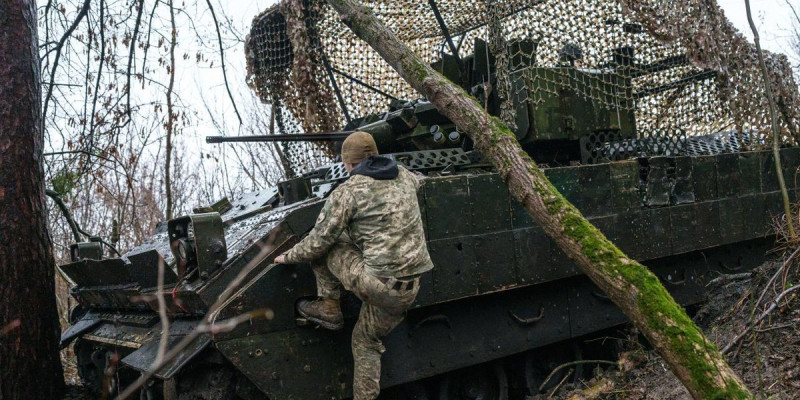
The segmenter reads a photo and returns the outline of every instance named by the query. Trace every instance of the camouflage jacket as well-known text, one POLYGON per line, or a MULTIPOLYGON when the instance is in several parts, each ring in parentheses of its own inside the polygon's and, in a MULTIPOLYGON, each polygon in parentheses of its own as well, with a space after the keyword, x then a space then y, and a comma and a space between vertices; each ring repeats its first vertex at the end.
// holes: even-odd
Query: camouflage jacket
POLYGON ((290 263, 310 262, 322 257, 343 232, 347 232, 352 240, 362 251, 367 271, 378 277, 401 277, 419 274, 433 268, 426 244, 417 196, 420 183, 415 175, 399 166, 399 173, 395 179, 380 180, 364 175, 353 175, 331 193, 317 219, 315 226, 306 237, 286 253, 286 261, 290 263))

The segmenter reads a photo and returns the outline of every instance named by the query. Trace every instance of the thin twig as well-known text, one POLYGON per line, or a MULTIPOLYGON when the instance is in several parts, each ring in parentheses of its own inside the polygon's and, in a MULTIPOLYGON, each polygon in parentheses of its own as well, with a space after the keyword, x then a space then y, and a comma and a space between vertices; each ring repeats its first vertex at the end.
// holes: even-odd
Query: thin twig
POLYGON ((210 0, 206 0, 207 4, 212 16, 216 30, 219 47, 221 62, 221 67, 225 85, 227 92, 232 104, 236 115, 240 125, 243 125, 242 119, 239 112, 230 89, 227 76, 226 67, 223 44, 219 26, 215 12, 210 0))
POLYGON ((570 369, 554 388, 551 390, 547 397, 547 399, 549 399, 553 397, 553 396, 564 383, 572 374, 574 371, 574 369, 570 369))
POLYGON ((756 307, 760 305, 767 292, 772 286, 776 279, 782 274, 785 269, 787 269, 794 257, 800 254, 800 247, 798 247, 787 259, 783 261, 782 265, 770 279, 765 286, 765 288, 760 295, 758 299, 754 304, 753 310, 751 314, 751 320, 754 315, 756 307))
MULTIPOLYGON (((580 392, 572 395, 568 400, 585 400, 601 398, 603 395, 613 393, 618 380, 607 374, 597 381, 593 386, 585 388, 580 392)), ((621 377, 626 374, 639 365, 644 361, 644 357, 637 356, 638 352, 621 352, 617 365, 618 371, 617 376, 621 377)))
POLYGON ((617 364, 611 361, 605 360, 575 360, 577 361, 568 362, 560 365, 553 370, 545 379, 538 389, 541 392, 549 381, 559 371, 564 368, 575 365, 592 363, 599 364, 605 364, 614 366, 617 364))
POLYGON ((738 335, 727 345, 722 349, 721 353, 725 354, 737 343, 748 334, 753 327, 758 324, 774 310, 785 296, 791 293, 800 288, 800 285, 797 285, 785 290, 776 298, 772 301, 770 307, 760 315, 758 319, 752 324, 749 324, 745 329, 745 330, 738 335))
MULTIPOLYGON (((89 116, 89 140, 88 149, 94 148, 95 128, 97 122, 96 111, 98 98, 101 87, 101 80, 105 63, 106 42, 105 37, 105 28, 106 22, 104 18, 106 6, 104 1, 100 0, 99 5, 100 10, 99 14, 100 50, 99 64, 97 73, 97 77, 93 96, 91 113, 89 116)), ((89 158, 84 166, 85 170, 88 171, 91 165, 91 158, 89 158)))
POLYGON ((762 329, 755 329, 755 332, 761 333, 785 328, 794 326, 796 322, 790 322, 792 323, 788 323, 780 325, 770 327, 762 329))
POLYGON ((784 0, 784 1, 788 7, 789 7, 793 14, 797 23, 800 24, 800 16, 797 11, 793 4, 788 0, 784 0))
POLYGON ((70 225, 71 228, 74 228, 73 234, 77 242, 81 242, 81 238, 75 234, 75 231, 82 234, 88 238, 95 237, 103 244, 113 251, 118 256, 122 256, 117 249, 109 243, 98 237, 90 234, 86 232, 75 222, 70 213, 67 207, 63 204, 58 193, 50 189, 46 189, 45 194, 53 199, 59 207, 62 212, 70 225))
POLYGON ((742 272, 744 273, 732 274, 724 274, 717 277, 710 281, 705 287, 709 287, 720 284, 747 279, 751 277, 752 273, 750 272, 742 272))
POLYGON ((65 151, 51 152, 43 153, 43 156, 54 156, 58 155, 77 154, 83 154, 88 156, 97 158, 102 159, 106 161, 113 161, 108 158, 98 154, 95 154, 86 150, 68 150, 70 151, 65 151))
POLYGON ((127 81, 125 90, 126 98, 126 111, 129 121, 131 117, 130 99, 131 89, 131 70, 135 52, 135 49, 139 32, 144 6, 144 0, 139 0, 135 2, 138 6, 136 20, 129 48, 129 56, 127 65, 126 76, 127 81))
POLYGON ((47 93, 43 103, 42 122, 46 118, 49 102, 52 96, 52 93, 54 86, 51 82, 55 82, 55 75, 61 55, 63 47, 66 41, 72 34, 82 20, 87 15, 90 5, 90 0, 85 0, 78 14, 72 24, 60 39, 56 47, 56 54, 50 73, 50 85, 48 85, 47 93))
POLYGON ((167 312, 166 302, 164 298, 164 285, 165 263, 163 258, 159 256, 158 268, 157 289, 156 294, 158 305, 158 309, 161 325, 161 335, 157 354, 153 364, 158 365, 161 363, 166 353, 168 341, 170 324, 167 312))
POLYGON ((264 310, 255 310, 230 319, 217 322, 214 319, 222 305, 224 305, 246 277, 271 254, 267 247, 262 247, 258 254, 249 262, 227 286, 208 310, 205 316, 194 330, 187 335, 165 354, 160 363, 155 363, 148 370, 143 372, 139 378, 125 389, 118 397, 118 399, 126 399, 134 393, 141 387, 161 368, 181 353, 189 344, 203 333, 217 333, 221 329, 232 329, 233 321, 245 322, 256 317, 267 317, 268 312, 264 310))
POLYGON ((161 1, 157 0, 158 1, 154 1, 153 6, 149 15, 148 24, 147 38, 145 42, 143 53, 142 68, 141 72, 142 82, 142 88, 144 88, 145 79, 147 68, 147 55, 150 45, 150 36, 152 32, 152 23, 156 8, 161 1))
POLYGON ((789 198, 783 175, 780 158, 779 148, 780 140, 780 134, 778 126, 776 107, 771 85, 770 78, 768 74, 760 44, 758 32, 753 20, 749 0, 745 0, 747 19, 753 34, 758 58, 761 71, 764 82, 765 93, 768 100, 773 138, 772 149, 777 178, 782 195, 784 212, 787 217, 787 227, 791 242, 796 239, 791 213, 789 198))

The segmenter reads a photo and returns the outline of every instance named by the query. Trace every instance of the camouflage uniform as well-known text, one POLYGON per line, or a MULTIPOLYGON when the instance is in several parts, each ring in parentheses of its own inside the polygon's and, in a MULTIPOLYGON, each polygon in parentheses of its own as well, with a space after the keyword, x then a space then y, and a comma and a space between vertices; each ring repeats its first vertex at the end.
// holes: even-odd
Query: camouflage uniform
POLYGON ((413 174, 401 167, 395 179, 379 180, 363 175, 354 175, 332 192, 308 236, 286 253, 286 263, 313 263, 320 298, 339 299, 341 285, 364 301, 352 335, 352 349, 355 362, 353 392, 354 400, 373 399, 379 395, 380 359, 385 348, 380 340, 402 321, 405 312, 414 300, 419 289, 419 275, 433 267, 426 246, 416 192, 420 183, 413 174))

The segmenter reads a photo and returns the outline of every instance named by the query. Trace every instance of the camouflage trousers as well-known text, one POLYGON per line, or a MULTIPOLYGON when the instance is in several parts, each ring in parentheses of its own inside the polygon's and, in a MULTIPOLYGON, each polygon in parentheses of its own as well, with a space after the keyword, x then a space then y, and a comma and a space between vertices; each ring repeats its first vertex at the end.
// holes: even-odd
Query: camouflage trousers
POLYGON ((379 278, 367 273, 361 251, 352 243, 338 241, 329 251, 325 260, 325 265, 314 265, 313 270, 317 280, 318 294, 321 298, 339 299, 342 286, 356 295, 362 302, 359 318, 353 330, 351 343, 354 363, 353 400, 371 400, 377 398, 380 391, 381 356, 385 349, 381 339, 389 333, 403 320, 405 312, 414 300, 419 289, 419 278, 379 278), (413 287, 408 289, 409 283, 413 281, 413 287))

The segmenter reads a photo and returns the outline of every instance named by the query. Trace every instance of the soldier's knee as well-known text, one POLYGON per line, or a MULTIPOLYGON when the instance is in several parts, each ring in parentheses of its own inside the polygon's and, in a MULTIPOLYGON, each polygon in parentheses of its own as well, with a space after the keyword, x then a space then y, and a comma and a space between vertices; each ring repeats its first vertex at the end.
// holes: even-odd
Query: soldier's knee
POLYGON ((351 339, 351 345, 354 352, 361 350, 382 353, 385 351, 385 347, 379 337, 372 333, 368 329, 364 329, 362 324, 357 324, 353 332, 351 339))

